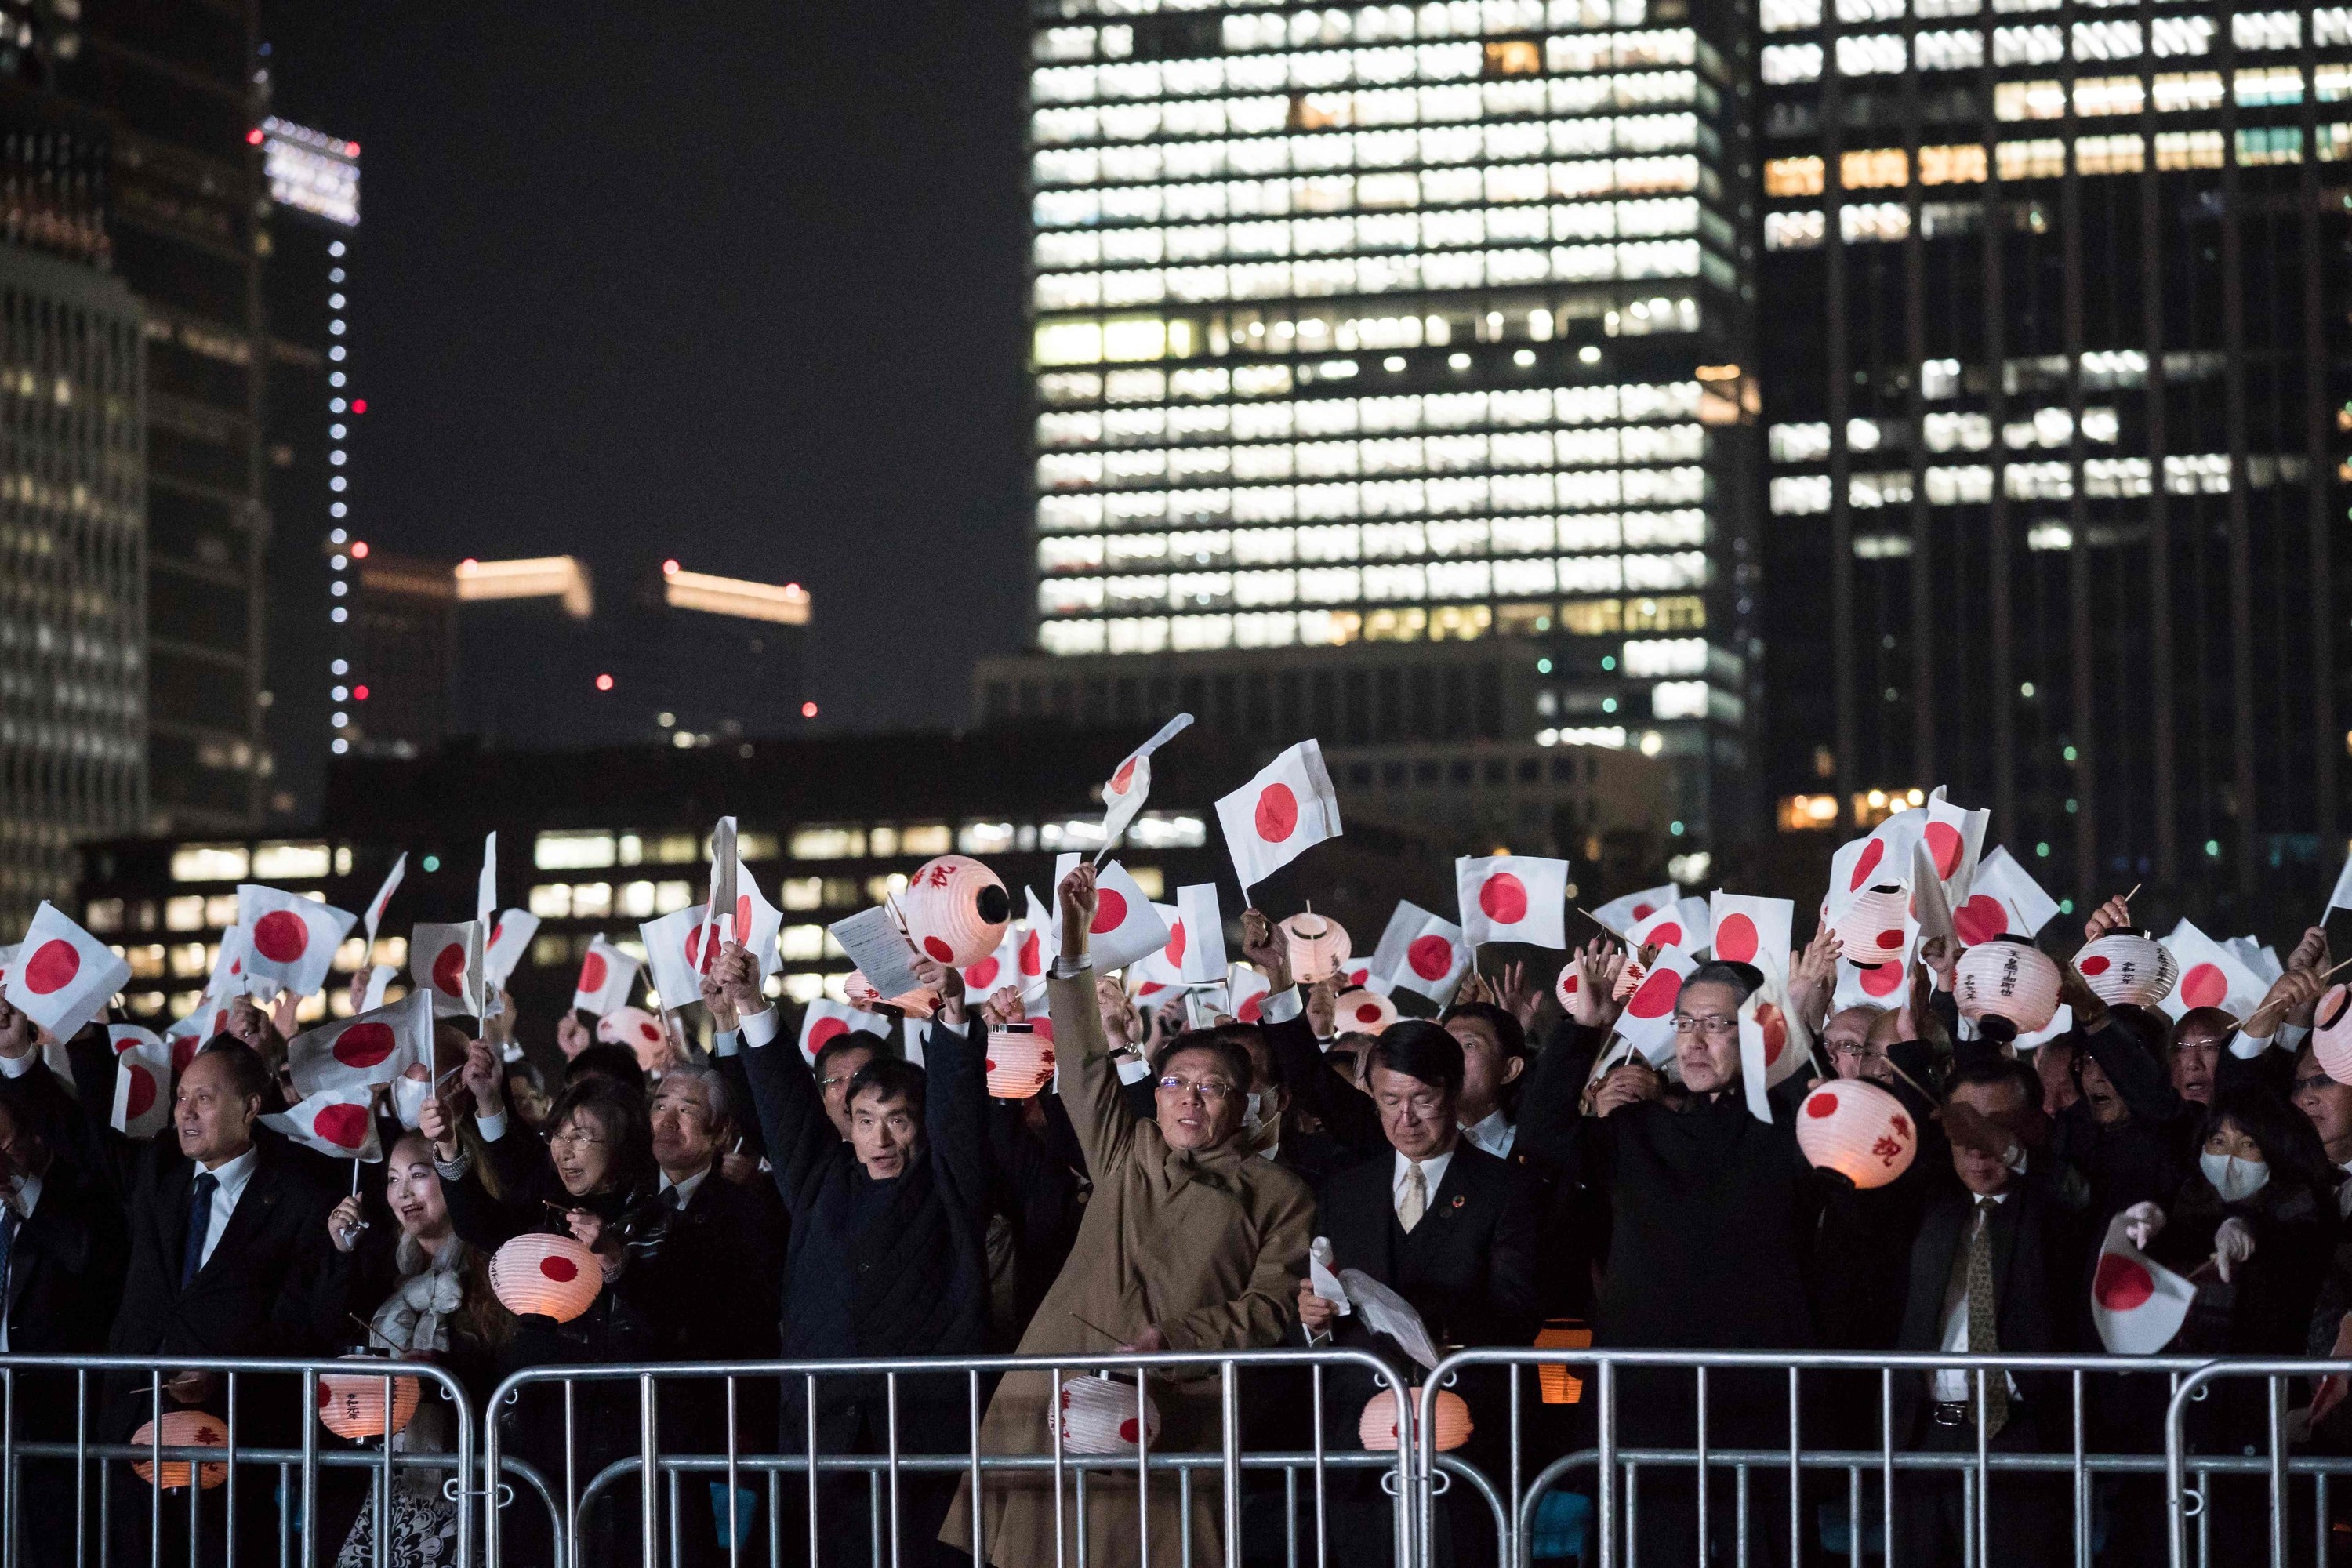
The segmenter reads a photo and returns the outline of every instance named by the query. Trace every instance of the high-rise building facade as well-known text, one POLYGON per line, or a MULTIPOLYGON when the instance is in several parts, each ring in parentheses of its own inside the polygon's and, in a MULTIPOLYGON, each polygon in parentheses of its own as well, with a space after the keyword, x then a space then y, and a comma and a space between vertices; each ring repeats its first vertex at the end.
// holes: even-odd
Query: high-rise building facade
POLYGON ((77 882, 76 844, 143 830, 146 820, 145 436, 140 306, 120 281, 81 263, 12 244, 0 246, 0 931, 13 941, 44 898, 65 902, 77 882))
POLYGON ((1787 823, 1851 824, 1888 794, 1948 781, 2053 889, 2080 898, 2136 884, 2225 900, 2265 888, 2326 887, 2346 849, 2337 789, 2347 739, 2342 605, 2348 200, 2352 172, 2352 13, 2342 7, 1927 0, 1762 0, 1763 398, 1769 422, 1769 777, 1787 823))
POLYGON ((1057 659, 1161 674, 1211 650, 1251 650, 1271 669, 1330 664, 1306 652, 1350 643, 1510 639, 1542 681, 1527 732, 1513 741, 1633 746, 1674 764, 1682 826, 1738 832, 1750 735, 1760 446, 1752 416, 1752 303, 1742 285, 1749 13, 1672 0, 1523 0, 1202 12, 1128 0, 1062 0, 1037 11, 1032 92, 1036 648, 1057 659))

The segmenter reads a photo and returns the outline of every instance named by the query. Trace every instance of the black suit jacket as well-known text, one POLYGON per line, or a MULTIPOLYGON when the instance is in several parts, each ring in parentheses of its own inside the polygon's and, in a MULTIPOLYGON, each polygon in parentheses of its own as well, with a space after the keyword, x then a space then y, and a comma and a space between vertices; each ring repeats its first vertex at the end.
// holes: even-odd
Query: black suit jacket
MULTIPOLYGON (((312 1331, 310 1310, 331 1247, 324 1219, 338 1198, 310 1183, 280 1141, 265 1131, 256 1139, 257 1163, 210 1258, 184 1290, 181 1271, 194 1166, 167 1140, 150 1145, 131 1178, 129 1207, 130 1255, 123 1298, 109 1343, 111 1353, 129 1356, 299 1356, 325 1351, 312 1331)), ((130 1373, 109 1377, 111 1418, 125 1433, 143 1418, 147 1376, 130 1373)))
POLYGON ((89 1353, 102 1351, 121 1292, 127 1244, 121 1213, 109 1194, 78 1169, 58 1159, 44 1175, 34 1212, 16 1229, 7 1263, 5 1309, 10 1352, 17 1354, 89 1353))

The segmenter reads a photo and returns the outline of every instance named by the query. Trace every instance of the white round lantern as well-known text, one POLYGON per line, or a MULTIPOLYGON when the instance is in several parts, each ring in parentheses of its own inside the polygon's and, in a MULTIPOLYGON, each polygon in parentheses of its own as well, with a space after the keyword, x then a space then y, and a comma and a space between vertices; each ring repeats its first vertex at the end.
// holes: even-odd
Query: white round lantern
MULTIPOLYGON (((1399 1445, 1395 1391, 1384 1388, 1373 1394, 1360 1417, 1359 1438, 1366 1451, 1395 1451, 1399 1445)), ((1433 1413, 1435 1451, 1458 1450, 1467 1440, 1475 1428, 1465 1401, 1450 1390, 1440 1390, 1433 1413)), ((1414 1412, 1420 1411, 1421 1390, 1413 1387, 1406 1392, 1414 1412)))
POLYGON ((1813 1166, 1845 1176, 1856 1188, 1868 1189, 1890 1184, 1908 1168, 1916 1151, 1917 1131, 1910 1114, 1889 1091, 1862 1080, 1829 1080, 1815 1088, 1801 1103, 1796 1121, 1796 1136, 1801 1152, 1813 1166))
MULTIPOLYGON (((159 1423, 152 1420, 142 1425, 132 1436, 131 1445, 142 1448, 159 1444, 163 1448, 226 1447, 226 1426, 218 1418, 202 1410, 178 1410, 165 1413, 159 1423)), ((194 1466, 183 1460, 164 1460, 161 1466, 163 1489, 175 1490, 188 1488, 192 1468, 200 1489, 212 1489, 224 1484, 227 1478, 227 1464, 207 1462, 194 1466)), ((144 1458, 133 1462, 132 1470, 142 1482, 154 1483, 155 1467, 144 1458)))
MULTIPOLYGON (((321 1373, 318 1381, 319 1416, 322 1424, 337 1435, 352 1439, 370 1439, 400 1433, 410 1424, 420 1403, 421 1390, 417 1377, 407 1375, 389 1377, 362 1371, 321 1373), (392 1402, 387 1422, 385 1384, 391 1384, 392 1402)), ((346 1358, 352 1366, 363 1370, 376 1358, 363 1355, 346 1358)))
POLYGON ((1335 1001, 1334 1027, 1338 1034, 1359 1033, 1377 1036, 1399 1020, 1400 1013, 1391 999, 1366 988, 1342 993, 1335 1001))
POLYGON ((1646 976, 1647 971, 1638 959, 1628 956, 1612 991, 1612 1000, 1622 1003, 1630 999, 1640 987, 1646 976))
POLYGON ((513 1237, 499 1248, 488 1267, 495 1297, 515 1315, 544 1315, 562 1324, 579 1317, 594 1300, 602 1289, 602 1267, 594 1253, 571 1236, 548 1233, 528 1233, 513 1237))
POLYGON ((1874 966, 1899 961, 1903 955, 1908 898, 1900 885, 1885 884, 1869 888, 1850 903, 1836 925, 1844 960, 1860 966, 1874 966))
POLYGON ((596 1034, 600 1041, 622 1045, 635 1053, 641 1069, 648 1072, 660 1071, 670 1064, 671 1044, 659 1020, 648 1011, 635 1006, 623 1006, 597 1020, 596 1034))
POLYGON ((2352 1086, 2352 990, 2340 983, 2330 987, 2318 1001, 2315 1010, 2312 1043, 2315 1058, 2326 1075, 2337 1082, 2352 1086))
MULTIPOLYGON (((1062 1384, 1058 1401, 1062 1447, 1066 1453, 1095 1455, 1135 1452, 1138 1447, 1139 1393, 1135 1383, 1104 1375, 1075 1377, 1062 1384)), ((1147 1391, 1141 1394, 1142 1439, 1156 1445, 1161 1429, 1160 1413, 1147 1391)))
POLYGON ((2094 994, 2111 1005, 2129 1004, 2154 1007, 2171 994, 2179 975, 2179 964, 2172 952, 2145 931, 2125 930, 2109 932, 2084 946, 2075 956, 2074 965, 2094 994))
POLYGON ((985 1073, 989 1096, 997 1100, 1026 1100, 1035 1097, 1053 1079, 1055 1058, 1052 1040, 1026 1025, 992 1026, 986 1037, 985 1073))
POLYGON ((1989 1038, 2032 1034, 2048 1026, 2058 1005, 2061 973, 2055 963, 2022 938, 2001 936, 1967 949, 1957 963, 1954 982, 1955 1004, 1961 1017, 1982 1025, 1989 1038))
POLYGON ((1573 1016, 1573 999, 1582 983, 1579 972, 1577 962, 1572 959, 1561 968, 1556 979, 1554 995, 1562 1010, 1573 1016))
POLYGON ((965 968, 994 953, 1012 919, 1012 906, 1008 892, 996 874, 980 862, 961 855, 945 855, 929 860, 913 875, 898 901, 909 938, 919 952, 942 963, 965 968))
POLYGON ((938 999, 936 994, 927 989, 919 988, 896 997, 884 998, 858 970, 852 969, 844 978, 844 998, 852 1006, 869 1011, 883 1005, 893 1006, 910 1016, 929 1019, 937 1010, 938 999))
POLYGON ((1279 923, 1286 937, 1293 979, 1304 985, 1339 973, 1350 955, 1349 937, 1344 927, 1328 918, 1309 911, 1291 916, 1279 923))

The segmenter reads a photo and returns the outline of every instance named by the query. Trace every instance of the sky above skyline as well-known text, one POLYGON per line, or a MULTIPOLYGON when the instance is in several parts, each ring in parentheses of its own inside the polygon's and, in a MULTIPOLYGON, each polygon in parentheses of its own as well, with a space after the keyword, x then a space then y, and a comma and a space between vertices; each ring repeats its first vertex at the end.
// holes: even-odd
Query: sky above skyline
POLYGON ((806 679, 826 725, 901 729, 962 722, 974 657, 1017 648, 1024 626, 1023 13, 1010 4, 684 7, 472 6, 437 4, 267 8, 275 112, 362 143, 362 215, 351 293, 352 392, 370 400, 353 450, 356 532, 392 550, 488 557, 570 552, 588 558, 609 594, 671 555, 698 570, 806 585, 814 598, 806 679))

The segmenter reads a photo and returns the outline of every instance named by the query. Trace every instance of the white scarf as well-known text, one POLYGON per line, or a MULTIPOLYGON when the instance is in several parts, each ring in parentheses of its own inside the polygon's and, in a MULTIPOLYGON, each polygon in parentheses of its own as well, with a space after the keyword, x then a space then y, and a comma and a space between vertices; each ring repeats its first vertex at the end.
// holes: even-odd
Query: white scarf
POLYGON ((415 1237, 404 1234, 396 1249, 396 1265, 405 1278, 374 1313, 372 1324, 377 1345, 392 1347, 399 1356, 446 1352, 449 1347, 446 1320, 462 1303, 463 1285, 458 1269, 465 1255, 465 1244, 453 1236, 428 1258, 415 1237))

